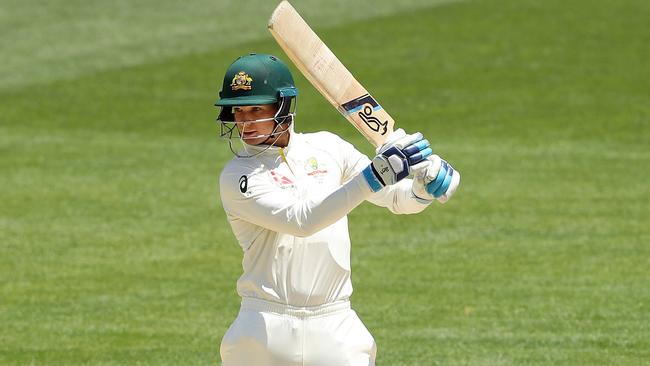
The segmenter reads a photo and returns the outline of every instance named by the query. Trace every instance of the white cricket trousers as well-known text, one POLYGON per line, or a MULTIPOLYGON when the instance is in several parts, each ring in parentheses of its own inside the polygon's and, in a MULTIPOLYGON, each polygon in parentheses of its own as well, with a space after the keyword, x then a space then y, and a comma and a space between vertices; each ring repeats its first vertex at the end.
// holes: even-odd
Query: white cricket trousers
POLYGON ((294 307, 251 298, 243 298, 239 314, 222 339, 220 351, 223 366, 375 366, 376 346, 373 338, 350 305, 348 300, 316 307, 294 307))

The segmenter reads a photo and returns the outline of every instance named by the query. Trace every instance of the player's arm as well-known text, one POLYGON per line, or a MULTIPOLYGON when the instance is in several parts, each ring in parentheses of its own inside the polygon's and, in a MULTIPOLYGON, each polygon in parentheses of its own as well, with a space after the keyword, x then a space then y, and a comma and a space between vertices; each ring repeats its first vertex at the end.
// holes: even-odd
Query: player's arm
POLYGON ((223 173, 220 178, 220 192, 223 206, 228 214, 261 227, 274 231, 302 237, 311 235, 336 222, 369 196, 372 192, 364 177, 360 174, 327 196, 307 199, 298 199, 292 193, 282 189, 270 181, 263 174, 246 176, 228 173, 223 173), (247 182, 246 190, 240 189, 238 181, 244 178, 247 182))
POLYGON ((267 229, 302 237, 311 235, 338 221, 375 192, 380 190, 384 187, 396 184, 410 173, 412 167, 427 157, 421 152, 429 146, 420 142, 422 135, 409 135, 388 145, 371 161, 351 179, 334 191, 325 196, 316 196, 306 199, 296 198, 293 194, 278 187, 267 177, 265 172, 250 175, 242 175, 234 168, 226 168, 220 178, 220 191, 223 205, 228 214, 267 229))

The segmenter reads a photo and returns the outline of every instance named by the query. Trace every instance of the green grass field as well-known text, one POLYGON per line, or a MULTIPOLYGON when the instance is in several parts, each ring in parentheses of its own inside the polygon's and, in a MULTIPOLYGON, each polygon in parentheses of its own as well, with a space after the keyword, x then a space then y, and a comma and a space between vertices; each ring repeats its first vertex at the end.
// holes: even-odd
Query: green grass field
MULTIPOLYGON (((353 3, 307 0, 295 4, 345 64, 407 131, 422 131, 433 143, 434 149, 463 173, 462 187, 446 206, 436 205, 417 216, 396 216, 366 203, 349 214, 353 251, 354 306, 378 342, 378 365, 650 365, 650 3, 640 0, 598 1, 471 0, 458 2, 366 0, 353 3)), ((187 6, 173 1, 110 2, 52 1, 39 5, 7 0, 0 13, 0 365, 218 365, 218 343, 239 309, 234 284, 241 271, 241 252, 224 217, 218 194, 218 173, 232 154, 218 136, 214 103, 226 67, 238 55, 250 52, 282 54, 264 27, 275 1, 196 1, 187 6)), ((331 130, 370 155, 370 145, 295 71, 300 94, 297 131, 331 130)))

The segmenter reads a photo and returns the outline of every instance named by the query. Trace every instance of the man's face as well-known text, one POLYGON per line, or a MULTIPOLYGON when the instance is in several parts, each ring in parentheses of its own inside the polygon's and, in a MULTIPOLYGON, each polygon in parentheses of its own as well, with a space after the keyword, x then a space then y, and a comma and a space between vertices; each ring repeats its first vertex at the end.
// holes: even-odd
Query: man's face
POLYGON ((258 145, 264 142, 273 131, 276 125, 275 121, 271 120, 259 122, 253 122, 256 120, 265 119, 274 117, 278 109, 277 104, 267 104, 265 105, 243 106, 237 106, 232 108, 233 115, 241 136, 244 141, 250 145, 258 145))

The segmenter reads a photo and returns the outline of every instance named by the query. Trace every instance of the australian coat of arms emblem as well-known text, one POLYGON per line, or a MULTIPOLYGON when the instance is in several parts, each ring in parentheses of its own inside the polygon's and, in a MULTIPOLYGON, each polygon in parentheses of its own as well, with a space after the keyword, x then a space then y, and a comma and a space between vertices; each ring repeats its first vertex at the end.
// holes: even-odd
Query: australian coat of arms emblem
POLYGON ((248 74, 243 71, 241 71, 236 74, 232 80, 231 86, 233 91, 238 90, 251 90, 252 88, 251 83, 253 80, 248 74))

